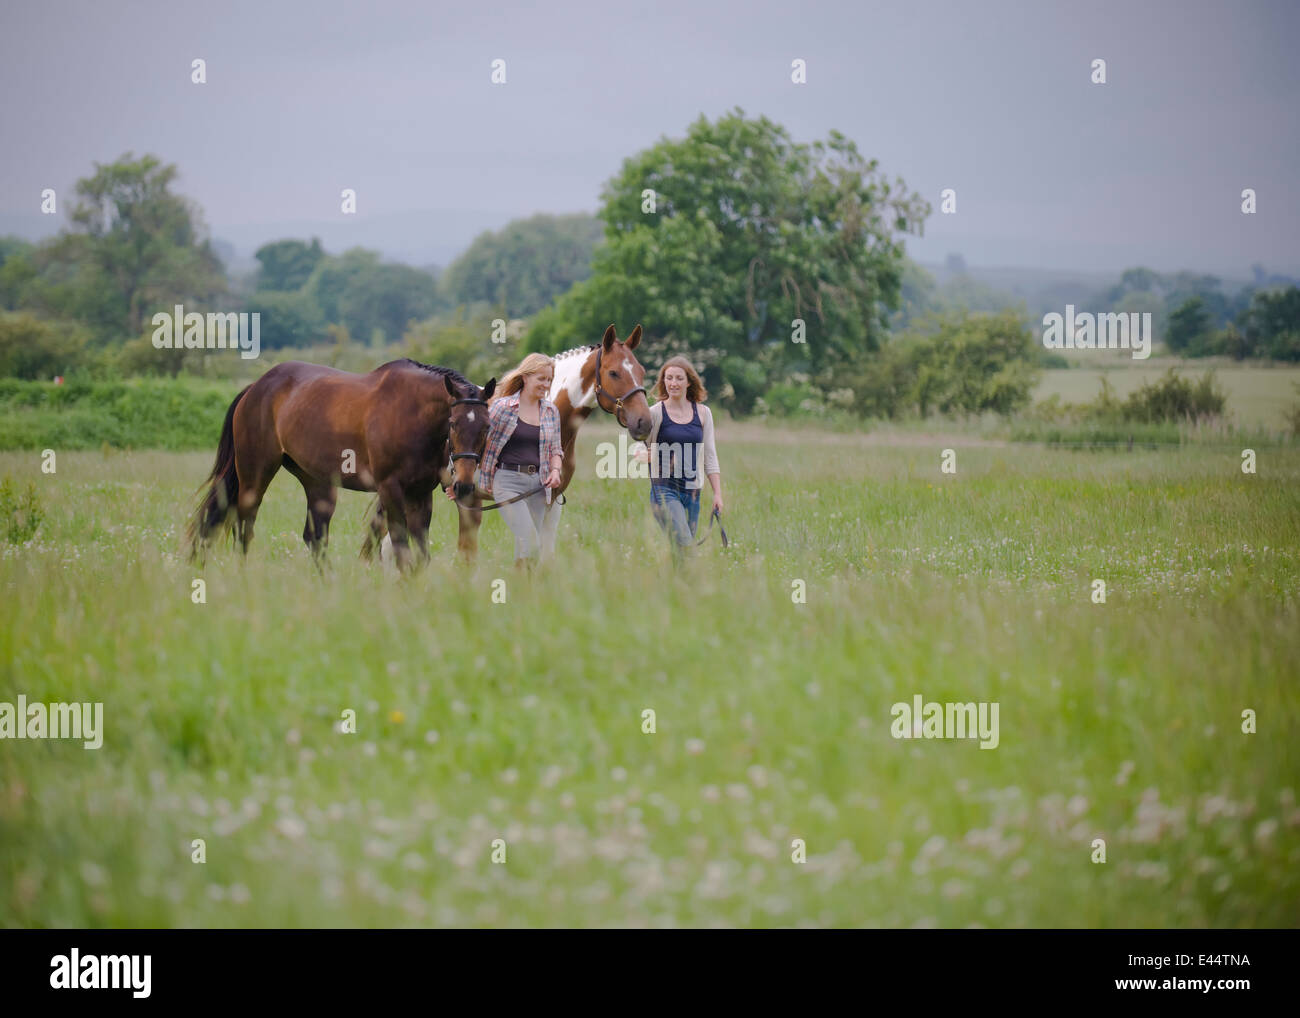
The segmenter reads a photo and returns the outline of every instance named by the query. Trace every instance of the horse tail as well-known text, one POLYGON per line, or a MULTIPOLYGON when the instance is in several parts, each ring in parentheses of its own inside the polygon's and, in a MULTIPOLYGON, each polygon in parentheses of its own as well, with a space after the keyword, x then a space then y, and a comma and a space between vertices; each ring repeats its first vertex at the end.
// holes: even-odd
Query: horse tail
POLYGON ((200 500, 187 529, 187 537, 191 560, 198 557, 201 547, 207 543, 214 531, 231 525, 231 518, 238 492, 238 478, 236 469, 233 430, 233 419, 236 408, 251 386, 236 395, 226 413, 212 470, 200 487, 200 500))

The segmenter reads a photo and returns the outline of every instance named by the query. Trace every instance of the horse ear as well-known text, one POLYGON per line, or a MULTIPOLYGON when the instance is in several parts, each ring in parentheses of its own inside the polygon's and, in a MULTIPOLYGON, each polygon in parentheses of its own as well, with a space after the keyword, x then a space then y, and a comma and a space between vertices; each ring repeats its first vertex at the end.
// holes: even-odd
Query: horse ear
POLYGON ((452 378, 444 373, 441 378, 450 400, 455 400, 459 398, 459 393, 452 378))
POLYGON ((612 345, 617 339, 616 329, 614 324, 610 324, 604 334, 602 341, 602 345, 605 352, 607 352, 611 349, 612 345))
POLYGON ((630 350, 634 350, 640 341, 642 334, 642 326, 638 323, 625 343, 626 347, 630 350))
POLYGON ((483 388, 482 398, 485 400, 491 400, 496 387, 496 378, 493 376, 483 388))

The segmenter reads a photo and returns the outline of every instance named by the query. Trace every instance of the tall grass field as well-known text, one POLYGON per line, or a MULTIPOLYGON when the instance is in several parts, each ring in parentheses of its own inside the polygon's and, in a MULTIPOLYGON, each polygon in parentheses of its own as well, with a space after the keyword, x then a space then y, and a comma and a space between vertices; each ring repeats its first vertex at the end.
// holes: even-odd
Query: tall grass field
POLYGON ((182 530, 213 452, 60 451, 50 474, 38 449, 0 453, 0 475, 35 488, 46 515, 30 541, 0 543, 0 702, 102 702, 102 747, 71 740, 0 739, 0 924, 19 927, 294 926, 1295 927, 1300 905, 1300 449, 1261 449, 1252 475, 1232 448, 1076 452, 920 436, 889 442, 804 428, 793 434, 718 421, 730 549, 713 537, 677 568, 651 518, 645 480, 596 478, 597 443, 618 438, 604 420, 584 429, 555 559, 532 575, 515 572, 509 531, 490 513, 474 568, 456 558, 453 508, 435 504, 432 564, 408 576, 357 559, 368 496, 342 494, 323 574, 302 545, 303 491, 284 471, 271 486, 248 559, 220 546, 197 568, 180 552, 182 530), (900 737, 894 705, 922 702, 997 704, 998 739, 900 737))

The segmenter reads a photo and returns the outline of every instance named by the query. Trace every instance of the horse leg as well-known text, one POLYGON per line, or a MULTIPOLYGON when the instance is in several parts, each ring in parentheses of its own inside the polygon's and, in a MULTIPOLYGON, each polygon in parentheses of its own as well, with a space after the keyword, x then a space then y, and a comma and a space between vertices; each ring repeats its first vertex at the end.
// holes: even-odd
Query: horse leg
POLYGON ((307 513, 303 536, 304 542, 318 563, 323 555, 328 542, 328 528, 337 503, 337 488, 328 480, 315 477, 307 473, 287 455, 283 459, 284 467, 299 480, 304 489, 307 505, 307 513))
POLYGON ((381 547, 384 538, 388 531, 382 502, 377 502, 368 520, 368 533, 361 550, 360 557, 365 561, 371 561, 376 549, 381 547))
POLYGON ((481 503, 475 495, 473 501, 474 508, 470 509, 463 506, 457 501, 459 519, 458 548, 466 563, 473 563, 477 555, 478 547, 478 533, 482 519, 482 511, 476 507, 481 503))
POLYGON ((389 532, 392 542, 395 561, 399 571, 405 571, 410 566, 410 557, 405 500, 400 486, 396 480, 388 480, 379 485, 378 489, 388 523, 389 532))
POLYGON ((307 540, 308 534, 304 531, 304 538, 316 559, 323 559, 328 543, 329 526, 337 503, 337 489, 328 483, 322 483, 307 490, 308 513, 307 526, 312 532, 311 540, 307 540))
POLYGON ((427 541, 427 536, 432 514, 433 497, 432 493, 428 493, 417 501, 408 502, 407 517, 411 536, 414 538, 421 557, 422 563, 427 563, 430 558, 427 541))
POLYGON ((242 553, 246 556, 253 537, 256 517, 266 490, 280 466, 278 459, 268 462, 242 462, 237 451, 236 464, 239 486, 237 498, 238 536, 242 553))

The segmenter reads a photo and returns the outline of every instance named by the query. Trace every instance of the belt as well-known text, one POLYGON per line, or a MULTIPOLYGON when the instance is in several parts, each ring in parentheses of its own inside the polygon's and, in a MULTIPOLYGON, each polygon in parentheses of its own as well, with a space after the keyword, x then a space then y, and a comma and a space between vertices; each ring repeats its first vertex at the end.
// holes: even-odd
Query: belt
POLYGON ((540 468, 536 465, 524 465, 499 463, 497 468, 529 474, 537 474, 540 468))

